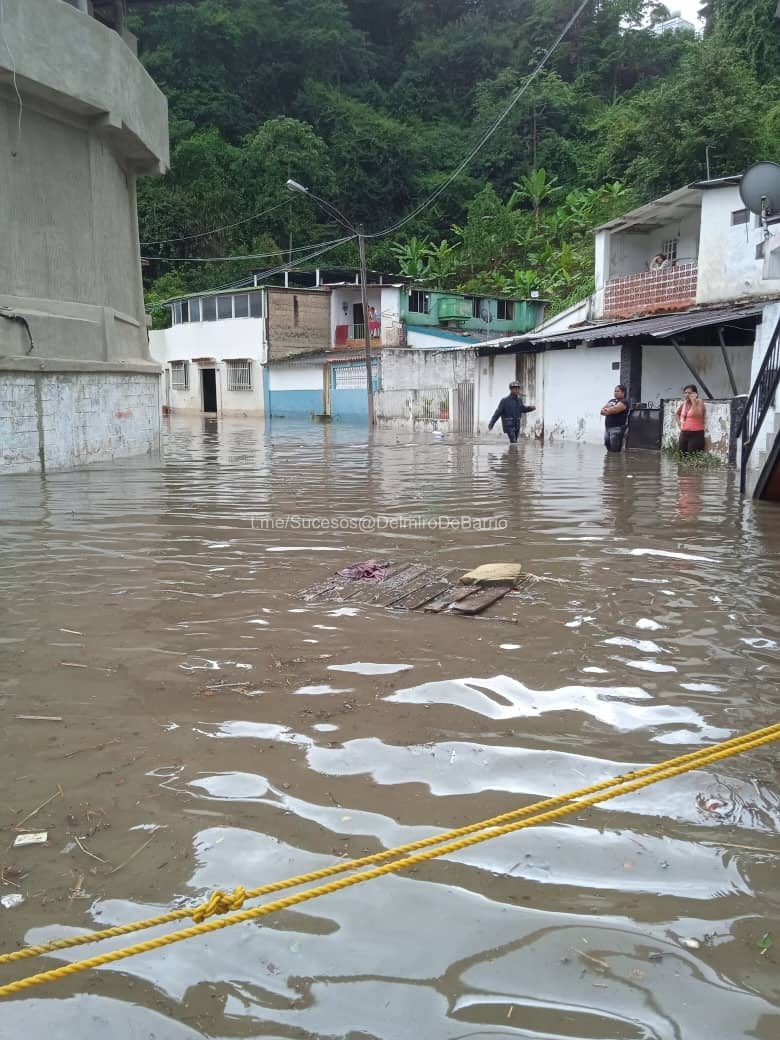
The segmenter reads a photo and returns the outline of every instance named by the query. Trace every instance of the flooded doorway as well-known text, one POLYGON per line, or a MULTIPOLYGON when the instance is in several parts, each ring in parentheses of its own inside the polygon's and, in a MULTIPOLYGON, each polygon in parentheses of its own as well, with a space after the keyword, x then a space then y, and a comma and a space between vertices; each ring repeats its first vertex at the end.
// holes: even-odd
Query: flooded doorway
POLYGON ((216 369, 212 368, 201 368, 201 382, 203 411, 207 413, 217 413, 216 369))

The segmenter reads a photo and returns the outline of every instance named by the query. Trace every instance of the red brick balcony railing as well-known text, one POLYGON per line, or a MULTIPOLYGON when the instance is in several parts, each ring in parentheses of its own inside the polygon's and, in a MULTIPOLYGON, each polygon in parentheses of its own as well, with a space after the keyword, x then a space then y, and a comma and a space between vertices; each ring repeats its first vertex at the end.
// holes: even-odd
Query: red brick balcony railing
POLYGON ((685 263, 657 271, 647 271, 613 279, 606 283, 604 291, 604 316, 616 318, 670 310, 678 310, 695 304, 697 287, 697 266, 693 263, 685 263))

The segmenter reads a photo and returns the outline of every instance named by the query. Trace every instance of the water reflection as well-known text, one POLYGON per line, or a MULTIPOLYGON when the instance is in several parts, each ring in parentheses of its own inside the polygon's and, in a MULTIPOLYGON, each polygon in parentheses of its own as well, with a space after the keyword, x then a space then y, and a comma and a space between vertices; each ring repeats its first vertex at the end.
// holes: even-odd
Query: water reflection
MULTIPOLYGON (((2 864, 23 870, 24 905, 3 914, 4 947, 136 919, 238 884, 252 887, 409 841, 600 780, 775 720, 780 533, 776 510, 740 503, 729 471, 686 472, 650 451, 608 457, 598 448, 530 443, 513 450, 382 430, 368 441, 364 427, 173 417, 166 424, 166 458, 98 466, 78 473, 9 478, 2 483, 0 580, 4 617, 0 698, 6 709, 0 779, 12 812, 34 809, 60 784, 63 792, 31 821, 50 832, 47 849, 5 852, 2 864), (295 594, 347 564, 376 556, 465 568, 491 560, 517 560, 535 577, 495 615, 467 620, 301 601, 295 594), (422 514, 505 518, 506 530, 487 534, 443 525, 420 533, 373 530, 262 529, 258 517, 422 514)), ((0 1034, 101 1036, 337 1038, 389 1040, 480 1037, 645 1038, 776 1037, 779 1025, 775 954, 755 946, 764 933, 780 934, 775 870, 780 804, 771 752, 729 761, 427 864, 411 875, 383 878, 249 924, 122 962, 0 1005, 0 1034)))

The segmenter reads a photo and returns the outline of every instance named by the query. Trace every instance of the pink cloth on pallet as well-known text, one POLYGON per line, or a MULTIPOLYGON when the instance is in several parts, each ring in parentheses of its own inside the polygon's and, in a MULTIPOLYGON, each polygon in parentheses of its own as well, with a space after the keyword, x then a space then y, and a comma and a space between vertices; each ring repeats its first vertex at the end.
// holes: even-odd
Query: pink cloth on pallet
POLYGON ((352 565, 339 571, 338 575, 355 580, 374 581, 380 581, 384 579, 386 572, 386 564, 380 562, 376 560, 369 560, 362 563, 352 565))

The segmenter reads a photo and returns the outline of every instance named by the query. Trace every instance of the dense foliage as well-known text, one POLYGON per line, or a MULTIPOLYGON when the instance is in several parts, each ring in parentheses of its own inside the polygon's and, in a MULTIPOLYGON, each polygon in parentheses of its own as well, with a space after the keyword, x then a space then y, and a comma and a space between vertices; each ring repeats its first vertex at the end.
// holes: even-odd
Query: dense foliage
MULTIPOLYGON (((172 166, 166 178, 139 183, 139 215, 150 300, 225 283, 305 254, 304 245, 336 239, 343 231, 313 201, 285 189, 289 176, 329 200, 370 233, 393 226, 441 185, 517 92, 576 8, 574 0, 179 0, 139 8, 132 25, 146 66, 170 99, 172 166), (251 254, 256 259, 224 261, 218 258, 251 254)), ((525 91, 491 139, 439 198, 396 232, 370 240, 369 263, 453 287, 518 295, 537 288, 558 307, 588 290, 592 273, 592 226, 652 196, 705 175, 708 151, 712 176, 738 171, 754 160, 780 157, 780 24, 775 17, 778 0, 708 0, 706 34, 654 33, 648 27, 668 12, 653 0, 592 0, 540 74, 525 91)), ((354 243, 329 251, 322 263, 354 264, 354 243)))

